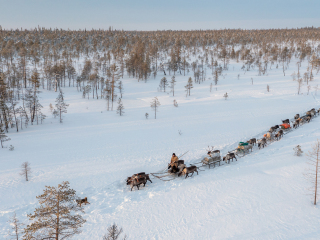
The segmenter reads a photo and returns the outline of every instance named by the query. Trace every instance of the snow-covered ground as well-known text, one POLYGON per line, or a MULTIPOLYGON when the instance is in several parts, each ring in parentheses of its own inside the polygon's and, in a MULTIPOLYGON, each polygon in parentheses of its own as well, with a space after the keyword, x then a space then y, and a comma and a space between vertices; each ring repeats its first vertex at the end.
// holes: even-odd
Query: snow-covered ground
MULTIPOLYGON (((302 113, 314 107, 320 107, 320 94, 311 89, 308 96, 306 84, 302 88, 303 95, 297 95, 297 83, 289 76, 295 69, 289 69, 284 77, 281 69, 270 69, 267 76, 257 76, 257 71, 244 72, 240 70, 241 64, 234 63, 210 93, 210 80, 194 85, 190 96, 186 97, 184 88, 191 73, 187 76, 176 75, 175 96, 157 91, 162 74, 146 83, 127 78, 123 78, 124 92, 122 100, 125 108, 124 116, 117 115, 115 111, 106 111, 106 100, 83 99, 76 88, 64 88, 65 99, 70 106, 62 124, 50 116, 48 105, 54 103, 57 93, 45 91, 41 92, 41 103, 46 109, 48 117, 42 125, 29 127, 16 134, 12 129, 8 135, 12 140, 4 145, 13 145, 16 150, 0 149, 0 239, 5 239, 9 226, 7 221, 14 211, 20 220, 27 224, 27 214, 32 212, 38 205, 36 196, 41 194, 45 185, 54 186, 67 180, 80 197, 88 197, 90 205, 85 206, 87 224, 83 226, 83 232, 73 239, 101 239, 107 228, 114 222, 121 226, 130 239, 320 239, 319 207, 312 205, 312 199, 307 189, 311 184, 302 176, 307 167, 305 154, 301 157, 293 156, 293 149, 298 143, 306 154, 320 134, 320 117, 286 135, 281 141, 273 143, 263 150, 254 149, 253 153, 235 162, 214 169, 203 171, 189 179, 176 179, 167 183, 155 179, 144 188, 132 191, 125 183, 126 177, 138 172, 156 172, 165 168, 173 152, 180 154, 189 151, 183 158, 187 163, 194 163, 205 156, 207 146, 213 146, 224 154, 235 147, 238 142, 261 136, 273 125, 281 123, 281 119, 291 118, 297 113, 302 113), (28 183, 19 175, 21 164, 26 161, 31 162, 32 174, 28 183), (157 95, 161 104, 156 120, 149 103, 157 95), (229 96, 227 101, 222 97, 226 91, 229 96), (180 107, 172 106, 175 98, 180 107), (145 119, 145 113, 149 113, 149 119, 145 119), (271 88, 267 93, 267 83, 271 88)), ((317 74, 311 87, 320 82, 317 74)))

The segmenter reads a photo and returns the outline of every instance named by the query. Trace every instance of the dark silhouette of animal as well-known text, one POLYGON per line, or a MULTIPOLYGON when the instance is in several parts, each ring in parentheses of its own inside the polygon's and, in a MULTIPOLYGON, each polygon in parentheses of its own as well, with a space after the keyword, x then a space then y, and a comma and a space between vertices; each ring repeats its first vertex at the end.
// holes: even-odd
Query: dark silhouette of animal
POLYGON ((192 166, 188 167, 184 167, 182 171, 178 174, 179 178, 182 174, 185 174, 186 176, 185 178, 189 177, 189 174, 192 173, 191 177, 193 176, 194 172, 197 172, 197 176, 198 174, 197 167, 195 166, 192 166))
POLYGON ((275 134, 275 136, 276 140, 280 140, 282 138, 283 134, 283 130, 279 130, 278 133, 275 134))
POLYGON ((257 144, 256 143, 256 138, 253 138, 248 141, 246 142, 253 145, 257 144))
POLYGON ((320 107, 317 112, 318 112, 318 116, 320 113, 320 107))
POLYGON ((290 120, 288 119, 284 119, 286 120, 282 120, 283 124, 285 123, 290 124, 290 120))
POLYGON ((295 121, 297 119, 299 119, 300 115, 298 114, 297 113, 294 117, 295 121))
POLYGON ((231 160, 233 161, 234 157, 235 158, 237 162, 237 157, 236 159, 235 153, 228 153, 224 158, 223 156, 223 161, 227 162, 225 163, 230 163, 230 159, 231 160))
POLYGON ((305 123, 306 122, 308 122, 309 123, 311 119, 311 115, 308 115, 306 116, 301 120, 305 123))
POLYGON ((282 137, 284 133, 282 129, 281 128, 278 132, 280 135, 280 139, 282 137))
POLYGON ((130 186, 133 177, 138 176, 146 175, 145 174, 145 172, 143 172, 135 174, 130 177, 128 177, 126 181, 128 186, 129 184, 130 186))
POLYGON ((277 129, 279 128, 279 125, 275 125, 274 128, 277 129))
MULTIPOLYGON (((144 188, 147 182, 147 175, 142 175, 144 176, 137 176, 133 178, 130 185, 131 185, 131 192, 134 186, 135 188, 135 185, 138 189, 139 190, 140 185, 143 184, 144 186, 144 188)), ((150 182, 152 181, 149 178, 150 182)))
POLYGON ((128 177, 127 180, 127 185, 130 185, 132 182, 134 178, 139 178, 137 179, 144 177, 146 178, 146 181, 150 181, 152 184, 152 181, 150 179, 149 174, 145 174, 145 172, 140 172, 142 173, 135 174, 131 177, 128 177))
POLYGON ((262 146, 264 148, 265 147, 267 142, 266 139, 267 138, 263 138, 258 142, 258 146, 260 150, 262 146))
POLYGON ((80 208, 83 203, 86 205, 87 204, 91 204, 87 201, 87 197, 83 198, 85 199, 80 199, 76 200, 77 204, 80 205, 80 208))
POLYGON ((275 127, 271 127, 269 130, 270 134, 271 133, 276 131, 276 128, 275 127))
POLYGON ((298 120, 297 118, 293 124, 294 129, 295 128, 299 127, 300 123, 300 119, 301 120, 299 117, 298 120))

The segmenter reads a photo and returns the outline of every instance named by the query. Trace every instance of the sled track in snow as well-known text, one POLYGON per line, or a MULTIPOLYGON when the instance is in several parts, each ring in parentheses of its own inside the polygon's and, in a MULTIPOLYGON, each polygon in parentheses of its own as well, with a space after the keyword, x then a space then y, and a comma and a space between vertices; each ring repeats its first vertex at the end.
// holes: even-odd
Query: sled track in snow
MULTIPOLYGON (((162 181, 169 181, 173 180, 178 177, 177 174, 168 173, 167 168, 164 169, 156 173, 150 173, 153 177, 153 179, 158 179, 162 181), (166 177, 170 177, 167 180, 166 177)), ((235 152, 239 142, 234 142, 236 143, 230 144, 221 149, 220 152, 221 156, 225 156, 227 153, 231 152, 235 152), (232 149, 233 150, 228 150, 228 149, 232 149)), ((193 165, 197 166, 200 171, 206 171, 204 170, 200 170, 205 168, 210 170, 211 168, 206 167, 209 165, 204 165, 204 166, 200 163, 203 158, 197 159, 188 164, 191 165, 189 166, 193 165)), ((238 155, 237 156, 238 159, 242 158, 250 154, 255 150, 260 150, 256 144, 253 148, 251 153, 251 151, 250 151, 246 153, 242 156, 238 155)), ((250 138, 256 138, 257 140, 261 138, 265 132, 268 132, 268 130, 266 131, 258 134, 250 138)), ((291 127, 288 131, 284 132, 283 137, 293 131, 295 130, 291 127)), ((266 147, 271 144, 278 141, 273 139, 273 140, 269 142, 266 146, 266 147)), ((231 163, 226 163, 221 160, 221 164, 217 165, 220 166, 226 165, 231 163)), ((312 117, 311 121, 320 115, 320 113, 315 113, 317 114, 312 117)), ((292 119, 289 119, 291 124, 293 123, 295 119, 291 118, 292 119)), ((300 115, 301 117, 305 117, 305 113, 300 115)), ((299 128, 305 124, 307 123, 304 123, 297 128, 299 128)), ((212 169, 216 167, 214 163, 214 167, 212 169)), ((247 140, 243 140, 244 142, 247 140)))

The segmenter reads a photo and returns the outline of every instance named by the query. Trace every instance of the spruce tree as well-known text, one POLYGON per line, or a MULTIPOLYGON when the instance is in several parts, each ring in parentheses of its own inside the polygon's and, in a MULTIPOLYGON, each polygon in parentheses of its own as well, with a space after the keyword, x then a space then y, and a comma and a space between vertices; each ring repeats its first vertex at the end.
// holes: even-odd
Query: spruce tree
POLYGON ((187 85, 185 86, 187 94, 188 95, 190 96, 191 89, 193 88, 193 82, 191 77, 189 77, 187 85))

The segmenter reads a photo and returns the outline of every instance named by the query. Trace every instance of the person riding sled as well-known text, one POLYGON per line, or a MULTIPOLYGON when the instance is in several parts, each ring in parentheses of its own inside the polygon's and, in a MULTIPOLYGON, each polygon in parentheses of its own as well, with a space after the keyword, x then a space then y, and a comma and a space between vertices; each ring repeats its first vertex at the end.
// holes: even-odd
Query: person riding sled
POLYGON ((173 153, 171 159, 171 161, 168 167, 169 170, 171 167, 171 172, 174 173, 178 171, 179 170, 178 167, 178 160, 179 160, 175 153, 173 153))

